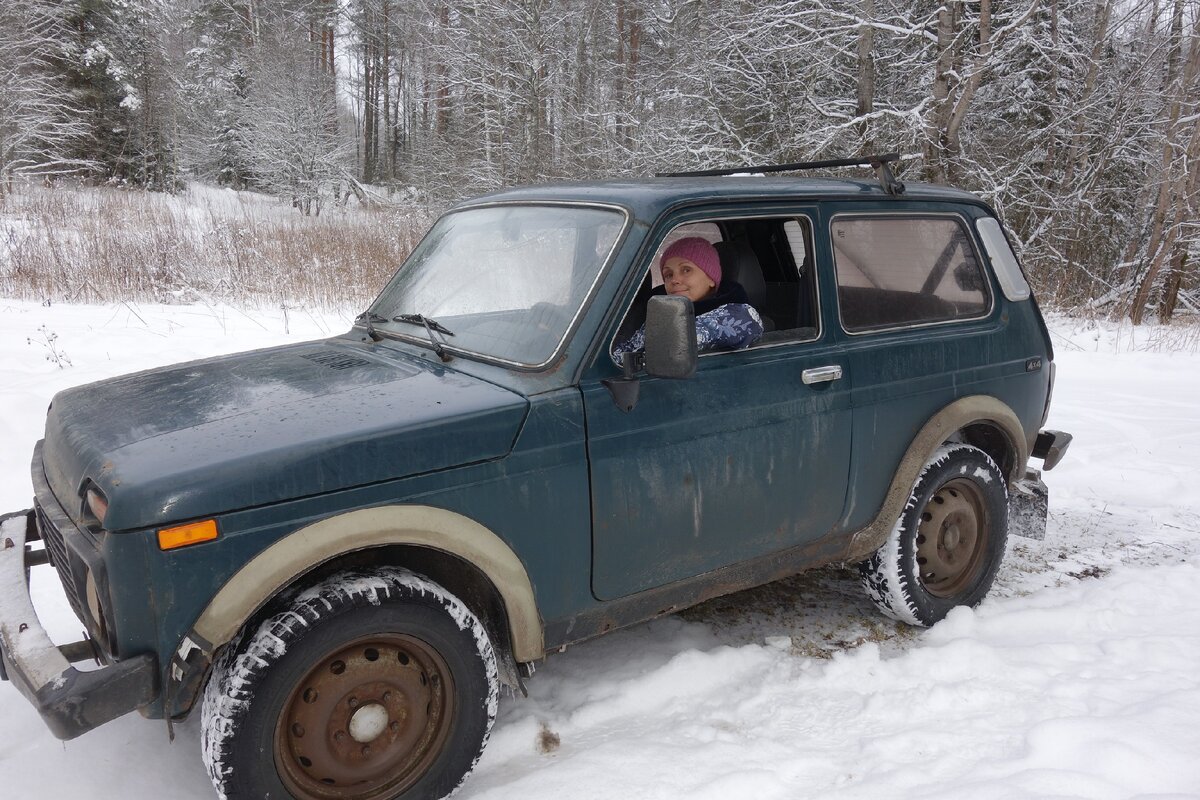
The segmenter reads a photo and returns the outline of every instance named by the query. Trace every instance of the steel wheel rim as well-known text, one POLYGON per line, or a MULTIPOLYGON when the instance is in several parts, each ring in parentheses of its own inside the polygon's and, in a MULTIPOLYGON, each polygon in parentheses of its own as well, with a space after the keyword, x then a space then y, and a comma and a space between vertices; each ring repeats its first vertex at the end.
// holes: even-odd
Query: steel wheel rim
POLYGON ((988 546, 990 524, 982 492, 974 482, 959 477, 941 485, 922 510, 917 535, 917 570, 926 592, 940 598, 951 598, 964 592, 976 581, 988 546))
POLYGON ((370 800, 395 796, 414 785, 427 771, 444 746, 456 714, 452 676, 442 656, 433 647, 414 637, 401 634, 374 634, 340 645, 322 656, 291 691, 282 709, 274 735, 274 756, 280 779, 291 794, 300 800, 370 800))

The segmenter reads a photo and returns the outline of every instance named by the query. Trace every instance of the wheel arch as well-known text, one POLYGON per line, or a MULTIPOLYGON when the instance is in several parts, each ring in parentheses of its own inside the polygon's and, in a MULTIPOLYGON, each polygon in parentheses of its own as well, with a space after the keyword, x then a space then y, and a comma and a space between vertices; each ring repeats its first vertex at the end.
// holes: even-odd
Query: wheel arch
POLYGON ((885 542, 892 527, 898 517, 921 470, 939 446, 948 441, 960 441, 975 446, 987 453, 999 467, 1010 485, 1022 477, 1029 455, 1029 445, 1021 422, 1009 406, 995 397, 983 395, 975 395, 961 398, 941 409, 926 422, 914 437, 898 465, 880 510, 869 525, 855 533, 847 549, 845 560, 853 562, 867 557, 885 542))
POLYGON ((310 584, 259 625, 248 627, 239 644, 226 647, 217 657, 204 690, 201 745, 205 766, 218 794, 241 800, 268 797, 330 798, 439 797, 451 795, 478 762, 499 707, 498 664, 476 618, 460 600, 407 568, 381 566, 336 572, 310 584), (375 705, 367 715, 356 713, 375 705))
POLYGON ((544 631, 530 579, 520 559, 504 541, 483 525, 463 515, 436 507, 404 505, 362 509, 322 519, 281 538, 242 566, 220 589, 194 624, 192 631, 215 651, 230 641, 243 626, 289 588, 304 584, 347 566, 381 563, 407 567, 424 574, 461 598, 484 622, 517 662, 533 661, 544 656, 544 631))

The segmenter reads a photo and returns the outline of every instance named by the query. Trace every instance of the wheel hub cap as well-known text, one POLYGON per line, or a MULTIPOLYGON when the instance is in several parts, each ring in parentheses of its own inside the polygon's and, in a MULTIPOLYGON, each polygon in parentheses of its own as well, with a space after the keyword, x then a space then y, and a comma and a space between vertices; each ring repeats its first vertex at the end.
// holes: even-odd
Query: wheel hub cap
POLYGON ((293 689, 282 710, 275 734, 275 759, 280 777, 291 795, 302 800, 380 800, 400 794, 419 780, 439 754, 452 726, 455 715, 453 681, 443 658, 431 646, 413 637, 399 634, 380 634, 343 644, 319 659, 293 689))
POLYGON ((954 551, 958 546, 962 538, 960 530, 956 524, 952 524, 947 527, 943 535, 943 545, 949 551, 954 551))
POLYGON ((982 563, 987 544, 988 521, 981 492, 970 480, 956 479, 942 486, 930 499, 922 513, 917 538, 917 560, 922 582, 926 590, 935 596, 949 598, 961 593, 972 584, 982 563))
POLYGON ((386 707, 378 703, 373 703, 361 707, 350 717, 349 730, 350 736, 356 741, 362 743, 369 743, 378 738, 388 726, 389 716, 386 707))

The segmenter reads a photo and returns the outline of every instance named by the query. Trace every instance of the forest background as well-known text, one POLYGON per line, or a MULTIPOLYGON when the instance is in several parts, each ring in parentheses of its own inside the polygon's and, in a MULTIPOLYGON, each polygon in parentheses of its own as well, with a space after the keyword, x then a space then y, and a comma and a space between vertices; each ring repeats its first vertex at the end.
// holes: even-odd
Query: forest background
POLYGON ((339 0, 5 0, 0 5, 0 294, 82 302, 210 296, 330 305, 364 302, 381 286, 435 215, 457 199, 508 185, 549 180, 649 176, 657 172, 901 152, 901 179, 953 184, 976 192, 997 209, 1044 304, 1141 322, 1200 314, 1200 6, 1199 0, 812 0, 339 0), (239 190, 233 203, 209 186, 239 190))

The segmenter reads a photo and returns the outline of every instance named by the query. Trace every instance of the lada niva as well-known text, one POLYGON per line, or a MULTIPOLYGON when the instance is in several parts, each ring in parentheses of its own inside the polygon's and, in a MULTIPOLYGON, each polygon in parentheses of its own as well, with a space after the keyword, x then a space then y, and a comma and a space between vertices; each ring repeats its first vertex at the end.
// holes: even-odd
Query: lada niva
POLYGON ((1051 341, 1027 282, 993 210, 967 191, 896 182, 887 156, 868 158, 880 181, 703 175, 517 188, 461 203, 440 218, 353 328, 340 336, 150 370, 63 391, 54 397, 32 461, 34 508, 3 517, 0 557, 0 667, 60 738, 72 738, 133 710, 168 723, 201 714, 203 757, 218 793, 227 798, 437 798, 455 791, 478 760, 490 732, 502 685, 521 691, 533 665, 564 646, 818 565, 857 562, 865 591, 885 615, 919 626, 985 597, 1004 555, 1009 527, 1044 532, 1046 491, 1030 456, 1054 467, 1071 437, 1043 427, 1055 378, 1051 341), (740 284, 762 332, 747 348, 699 348, 692 299, 659 289, 659 253, 686 236, 702 238, 720 253, 720 280, 740 284), (55 568, 87 638, 60 647, 50 642, 29 599, 29 570, 55 568), (618 348, 640 330, 644 348, 618 348), (97 670, 71 666, 95 658, 97 670))

